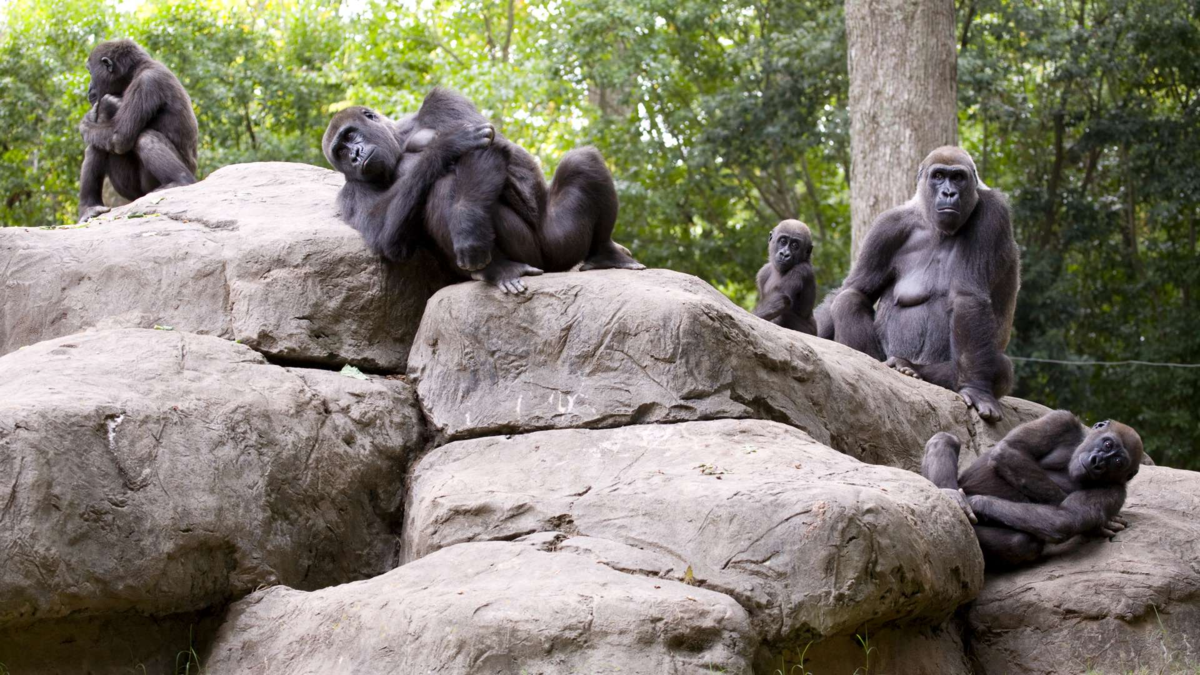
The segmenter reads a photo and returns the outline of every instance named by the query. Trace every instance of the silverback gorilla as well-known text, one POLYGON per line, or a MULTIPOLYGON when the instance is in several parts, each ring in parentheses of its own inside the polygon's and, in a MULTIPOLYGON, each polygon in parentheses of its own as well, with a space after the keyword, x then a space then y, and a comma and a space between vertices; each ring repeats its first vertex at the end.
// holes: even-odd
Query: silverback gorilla
POLYGON ((783 327, 813 335, 817 334, 817 324, 813 317, 813 307, 816 293, 815 276, 811 263, 812 237, 808 227, 800 221, 788 219, 780 222, 772 231, 768 239, 768 261, 759 271, 756 278, 758 298, 753 314, 783 327))
POLYGON ((106 175, 119 195, 132 200, 158 189, 194 183, 197 158, 198 127, 188 95, 175 75, 131 40, 113 40, 97 44, 86 61, 91 78, 87 99, 95 106, 84 118, 79 127, 86 144, 84 161, 81 169, 79 217, 85 221, 107 210, 101 198, 103 181, 106 175))
POLYGON ((946 146, 931 152, 919 166, 916 193, 909 201, 880 215, 871 227, 858 258, 843 284, 819 309, 820 335, 871 355, 899 371, 959 392, 990 423, 1002 419, 998 398, 1010 392, 1013 377, 1012 364, 1004 354, 1010 335, 1019 284, 1019 254, 1013 238, 1007 199, 980 183, 972 157, 960 148, 946 146))
POLYGON ((1135 430, 1116 421, 1103 421, 1088 429, 1069 411, 1056 411, 1012 429, 997 445, 980 457, 958 477, 959 439, 946 432, 938 433, 927 442, 921 473, 957 501, 973 524, 988 566, 1012 566, 1038 559, 1047 543, 1059 543, 1083 533, 1111 536, 1128 525, 1117 516, 1126 498, 1126 483, 1137 474, 1143 457, 1143 443, 1135 430))
POLYGON ((582 270, 610 268, 643 269, 626 251, 611 240, 619 206, 615 186, 599 152, 588 146, 565 154, 548 189, 534 157, 496 132, 468 100, 454 92, 439 88, 429 93, 417 114, 394 121, 370 109, 356 106, 337 113, 331 121, 323 139, 323 149, 332 166, 347 177, 338 198, 343 217, 359 231, 372 249, 392 261, 408 258, 422 241, 429 241, 464 276, 490 283, 506 292, 519 293, 526 289, 520 277, 550 271, 565 271, 582 262, 582 270))

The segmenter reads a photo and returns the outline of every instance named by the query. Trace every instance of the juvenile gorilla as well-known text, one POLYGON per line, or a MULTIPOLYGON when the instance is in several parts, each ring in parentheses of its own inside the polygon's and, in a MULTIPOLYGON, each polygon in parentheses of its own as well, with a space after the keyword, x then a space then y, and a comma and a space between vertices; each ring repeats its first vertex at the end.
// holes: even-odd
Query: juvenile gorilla
POLYGON ((130 40, 114 40, 100 43, 93 49, 86 63, 92 78, 88 90, 88 100, 95 106, 85 116, 79 127, 86 144, 84 161, 81 170, 79 220, 87 220, 108 210, 102 203, 102 185, 106 175, 120 196, 133 200, 157 189, 195 183, 198 129, 189 96, 173 73, 130 40))
POLYGON ((1003 352, 1009 340, 1019 285, 1019 254, 1012 233, 1009 209, 1004 196, 980 183, 972 158, 958 147, 942 147, 929 154, 918 168, 918 190, 909 202, 883 213, 872 225, 859 256, 841 288, 818 308, 821 335, 873 356, 902 372, 956 391, 989 422, 1002 419, 998 398, 1010 392, 1013 377, 1012 364, 1003 352))
POLYGON ((1143 443, 1135 430, 1116 421, 1103 421, 1088 429, 1069 411, 1056 411, 1017 427, 958 476, 959 439, 948 433, 938 433, 927 442, 921 473, 958 502, 972 522, 988 566, 1014 566, 1040 558, 1046 543, 1059 543, 1081 534, 1114 535, 1128 524, 1117 516, 1126 498, 1126 483, 1137 474, 1143 457, 1143 443))
POLYGON ((813 308, 816 292, 815 277, 811 263, 812 237, 808 227, 800 221, 791 219, 780 222, 772 231, 768 240, 768 261, 759 271, 756 278, 759 299, 753 312, 757 316, 783 327, 813 335, 817 334, 817 324, 813 317, 813 308))
POLYGON ((583 261, 583 270, 607 268, 643 269, 634 259, 611 239, 618 208, 615 184, 597 149, 575 149, 564 156, 548 189, 537 163, 530 154, 496 133, 468 100, 449 90, 435 88, 415 115, 393 121, 363 106, 345 109, 332 118, 322 143, 327 160, 347 178, 338 200, 344 218, 358 230, 372 249, 390 260, 407 259, 423 241, 429 241, 464 276, 492 283, 507 292, 519 293, 526 289, 520 277, 550 271, 564 271, 583 261))

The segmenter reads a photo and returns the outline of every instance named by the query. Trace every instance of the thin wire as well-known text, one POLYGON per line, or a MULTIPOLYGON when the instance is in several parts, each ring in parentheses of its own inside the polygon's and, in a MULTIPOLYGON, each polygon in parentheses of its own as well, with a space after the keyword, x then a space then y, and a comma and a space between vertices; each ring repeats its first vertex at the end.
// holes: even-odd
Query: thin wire
POLYGON ((1013 356, 1008 358, 1014 361, 1019 361, 1077 366, 1122 366, 1129 365, 1159 367, 1190 368, 1200 368, 1200 364, 1153 362, 1137 360, 1105 361, 1081 360, 1063 360, 1013 356))

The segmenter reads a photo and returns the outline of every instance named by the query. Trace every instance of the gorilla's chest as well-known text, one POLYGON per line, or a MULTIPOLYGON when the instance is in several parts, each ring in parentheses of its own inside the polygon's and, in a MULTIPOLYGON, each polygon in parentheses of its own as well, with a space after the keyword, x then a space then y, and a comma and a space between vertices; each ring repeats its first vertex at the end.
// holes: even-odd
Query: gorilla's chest
POLYGON ((898 252, 894 261, 895 279, 890 295, 893 303, 901 307, 913 307, 947 297, 954 283, 953 271, 956 267, 958 255, 952 239, 936 240, 926 234, 916 235, 898 252))

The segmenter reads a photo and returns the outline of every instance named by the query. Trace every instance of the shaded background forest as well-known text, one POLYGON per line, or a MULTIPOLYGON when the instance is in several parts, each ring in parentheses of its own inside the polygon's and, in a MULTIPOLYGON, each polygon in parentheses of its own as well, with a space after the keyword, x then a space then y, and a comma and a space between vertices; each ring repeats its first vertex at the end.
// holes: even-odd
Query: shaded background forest
MULTIPOLYGON (((645 264, 697 274, 746 307, 754 302, 753 275, 764 259, 767 231, 781 218, 798 217, 811 225, 816 241, 814 261, 823 290, 835 286, 848 269, 850 239, 846 37, 841 1, 577 0, 442 2, 155 0, 121 3, 75 0, 16 0, 0 7, 0 225, 43 226, 73 222, 83 146, 75 127, 87 108, 85 56, 97 39, 131 36, 176 72, 191 94, 201 129, 200 175, 236 162, 282 160, 323 165, 319 140, 331 113, 355 102, 390 112, 412 111, 436 83, 463 91, 513 139, 540 157, 548 172, 566 149, 587 142, 600 147, 615 171, 623 203, 617 235, 645 264)), ((1200 7, 1195 0, 957 0, 959 140, 976 158, 984 181, 1010 194, 1023 262, 1023 281, 1010 356, 1071 362, 1017 361, 1017 395, 1075 411, 1089 421, 1112 417, 1137 426, 1156 461, 1200 469, 1200 368, 1106 362, 1200 363, 1200 272, 1196 225, 1200 195, 1200 7)))

